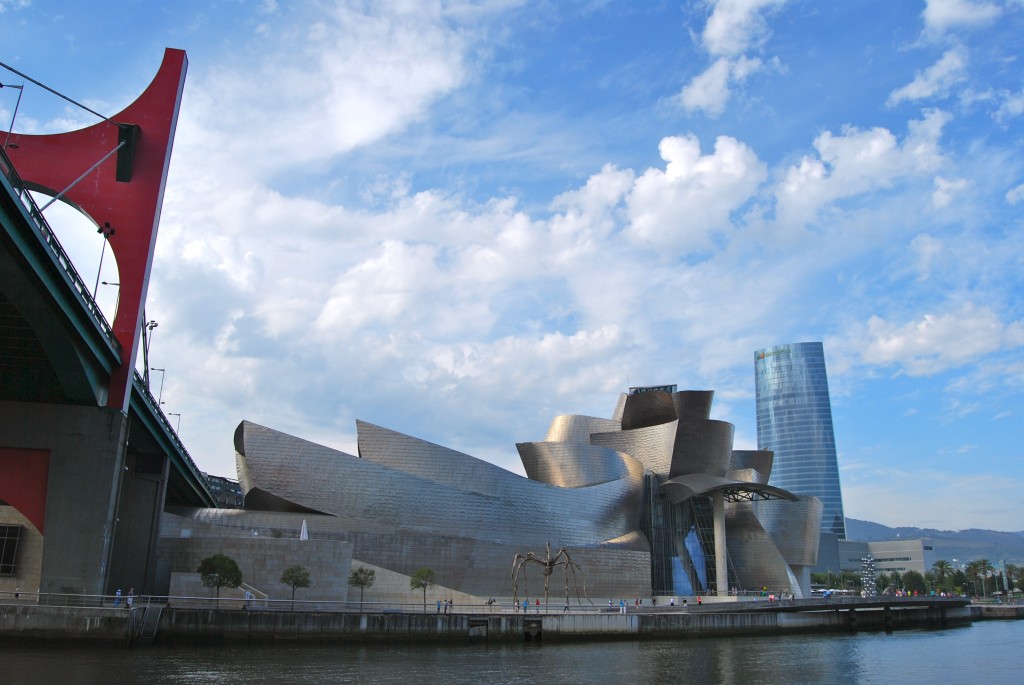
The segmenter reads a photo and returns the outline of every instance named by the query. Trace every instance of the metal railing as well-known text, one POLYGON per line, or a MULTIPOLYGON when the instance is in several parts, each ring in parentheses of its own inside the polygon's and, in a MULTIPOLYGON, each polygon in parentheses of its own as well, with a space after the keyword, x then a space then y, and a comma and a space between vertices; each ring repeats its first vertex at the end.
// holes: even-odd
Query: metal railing
MULTIPOLYGON (((584 599, 582 605, 572 600, 567 609, 564 600, 536 603, 536 598, 531 598, 525 608, 521 601, 513 605, 510 597, 481 603, 453 603, 446 608, 443 603, 439 609, 436 600, 405 602, 344 601, 273 599, 262 597, 161 596, 149 595, 126 596, 61 593, 28 593, 0 592, 0 605, 36 604, 54 607, 75 607, 122 611, 164 606, 193 609, 236 611, 241 610, 284 612, 353 613, 393 613, 443 615, 448 614, 514 614, 518 613, 541 614, 585 613, 590 614, 622 613, 617 599, 610 606, 596 601, 591 605, 584 599)), ((828 600, 816 598, 775 600, 772 604, 778 607, 829 607, 885 604, 911 606, 932 603, 958 604, 968 599, 964 597, 923 597, 834 597, 828 600)), ((691 596, 685 606, 680 599, 675 605, 659 602, 656 606, 647 602, 638 606, 628 599, 625 606, 626 614, 741 611, 769 605, 769 601, 742 601, 720 602, 708 597, 701 605, 691 596)))
POLYGON ((26 215, 36 229, 43 242, 49 247, 56 264, 61 267, 80 299, 82 304, 90 313, 95 323, 115 349, 120 352, 121 346, 112 329, 89 290, 43 215, 6 153, 0 148, 0 171, 11 187, 12 195, 22 203, 26 215))
POLYGON ((141 374, 135 369, 133 377, 134 390, 137 390, 149 408, 158 419, 195 478, 203 484, 211 499, 216 499, 211 491, 207 480, 194 461, 175 430, 162 410, 159 401, 153 396, 141 374))

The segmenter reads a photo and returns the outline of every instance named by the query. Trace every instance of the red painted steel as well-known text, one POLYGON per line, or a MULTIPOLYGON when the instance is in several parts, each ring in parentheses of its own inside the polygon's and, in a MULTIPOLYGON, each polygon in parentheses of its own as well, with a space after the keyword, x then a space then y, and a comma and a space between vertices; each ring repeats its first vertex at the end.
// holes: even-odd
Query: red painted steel
POLYGON ((0 498, 15 508, 36 527, 40 534, 44 533, 45 512, 50 456, 48 450, 10 448, 0 447, 0 498))
POLYGON ((140 343, 140 335, 167 173, 187 66, 186 54, 183 50, 166 49, 160 69, 151 83, 135 102, 106 121, 80 130, 50 135, 11 134, 7 152, 19 174, 30 189, 56 195, 117 146, 122 129, 117 124, 138 126, 130 181, 117 181, 118 154, 112 155, 64 195, 63 199, 87 214, 100 227, 108 224, 115 230, 109 237, 110 246, 118 265, 120 289, 118 310, 112 329, 122 347, 121 364, 111 378, 107 406, 127 410, 133 368, 140 343))

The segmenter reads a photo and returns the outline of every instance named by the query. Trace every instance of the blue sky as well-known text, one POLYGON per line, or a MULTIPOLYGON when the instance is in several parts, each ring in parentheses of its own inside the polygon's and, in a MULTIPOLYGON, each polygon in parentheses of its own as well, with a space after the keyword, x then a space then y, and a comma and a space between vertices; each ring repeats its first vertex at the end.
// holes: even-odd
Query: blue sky
MULTIPOLYGON (((1024 530, 1024 460, 1020 424, 1024 406, 1024 68, 1024 0, 592 2, 347 2, 221 1, 60 2, 0 0, 0 60, 103 113, 116 113, 149 84, 167 46, 187 50, 190 64, 157 247, 147 315, 159 323, 150 346, 155 385, 201 469, 233 477, 232 431, 243 418, 352 452, 356 417, 437 442, 521 472, 514 442, 542 439, 553 416, 573 412, 607 417, 628 385, 666 384, 717 391, 713 416, 737 424, 737 448, 755 448, 753 351, 773 344, 817 340, 825 342, 846 515, 891 525, 1024 530)), ((91 117, 28 85, 13 128, 36 134, 93 124, 91 117)), ((98 270, 101 245, 87 223, 56 206, 47 212, 89 283, 98 270)), ((0 124, 10 126, 17 90, 0 89, 0 124)), ((100 302, 112 314, 117 292, 101 285, 100 302)), ((116 282, 116 264, 106 260, 101 278, 116 282)))

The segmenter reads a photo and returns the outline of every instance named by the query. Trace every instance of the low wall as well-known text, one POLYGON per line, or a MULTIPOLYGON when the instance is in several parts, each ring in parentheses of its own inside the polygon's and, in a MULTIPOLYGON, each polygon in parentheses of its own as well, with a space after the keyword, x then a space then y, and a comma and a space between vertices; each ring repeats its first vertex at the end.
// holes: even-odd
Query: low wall
POLYGON ((978 619, 995 620, 1005 620, 1024 619, 1024 605, 1018 604, 1013 605, 973 605, 971 609, 973 616, 978 619))
POLYGON ((128 634, 129 611, 123 607, 90 607, 86 608, 41 606, 34 604, 12 604, 0 606, 0 637, 20 639, 39 638, 115 642, 119 641, 126 642, 128 634))
MULTIPOLYGON (((678 611, 670 613, 503 613, 477 614, 319 612, 213 609, 166 606, 160 614, 155 639, 161 643, 214 645, 226 642, 391 643, 463 643, 477 640, 521 642, 525 640, 570 641, 589 639, 661 639, 743 635, 764 635, 819 631, 829 632, 939 627, 967 624, 979 616, 968 606, 930 607, 834 607, 797 611, 678 611)), ((0 638, 38 638, 116 641, 128 642, 130 612, 122 607, 61 607, 30 604, 0 605, 0 638)), ((144 615, 142 607, 135 607, 137 624, 144 615)))
POLYGON ((322 642, 470 642, 481 638, 491 641, 573 641, 583 639, 651 639, 770 634, 822 631, 894 630, 969 624, 973 615, 968 607, 920 607, 852 609, 848 608, 794 612, 692 612, 629 614, 608 613, 526 614, 459 614, 449 615, 402 613, 378 614, 196 610, 171 607, 162 614, 158 640, 203 645, 238 640, 252 642, 277 641, 322 642))

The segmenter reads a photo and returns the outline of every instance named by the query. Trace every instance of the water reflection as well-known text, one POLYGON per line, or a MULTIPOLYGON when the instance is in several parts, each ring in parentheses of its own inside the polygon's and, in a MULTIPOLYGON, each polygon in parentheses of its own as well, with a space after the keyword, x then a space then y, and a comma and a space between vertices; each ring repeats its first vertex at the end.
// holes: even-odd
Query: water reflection
POLYGON ((134 649, 5 644, 0 652, 0 682, 66 685, 73 683, 201 683, 205 684, 320 683, 407 683, 411 681, 457 685, 464 683, 536 683, 543 680, 561 685, 596 682, 639 683, 707 683, 717 685, 753 685, 773 683, 812 683, 847 684, 983 682, 987 685, 1020 682, 1016 665, 1024 632, 1024 621, 986 622, 951 630, 841 635, 804 635, 775 637, 554 644, 475 645, 454 647, 421 646, 240 646, 193 648, 154 647, 134 649))

